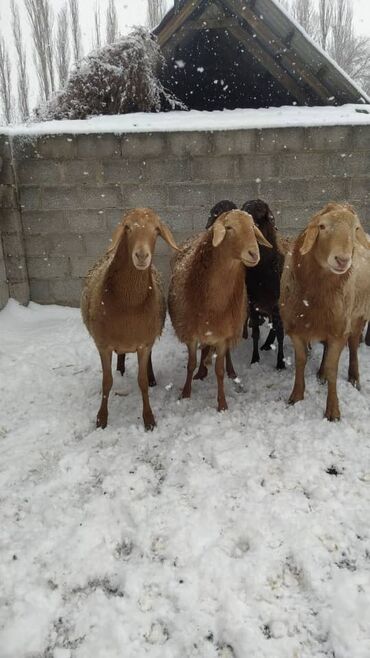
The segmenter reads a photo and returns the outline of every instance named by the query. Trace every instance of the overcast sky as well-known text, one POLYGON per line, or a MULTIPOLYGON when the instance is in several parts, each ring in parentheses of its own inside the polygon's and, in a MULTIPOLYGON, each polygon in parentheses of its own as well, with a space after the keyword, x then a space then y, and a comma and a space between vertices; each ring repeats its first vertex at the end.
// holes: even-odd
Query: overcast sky
MULTIPOLYGON (((147 0, 116 0, 116 6, 118 14, 120 31, 125 34, 134 24, 145 24, 147 0)), ((78 0, 80 9, 80 19, 83 38, 84 52, 88 52, 92 47, 93 18, 96 5, 100 7, 101 14, 104 20, 108 0, 78 0)), ((357 31, 370 37, 370 0, 352 0, 357 31)), ((14 58, 10 20, 10 0, 0 0, 0 34, 4 36, 10 50, 13 62, 14 58)), ((32 63, 32 43, 27 18, 25 13, 23 0, 15 0, 22 11, 22 26, 27 46, 28 62, 32 63)), ((37 82, 35 74, 31 77, 33 93, 32 98, 34 104, 37 98, 37 82)), ((50 0, 56 14, 66 0, 50 0)), ((167 8, 173 5, 173 0, 167 0, 167 8)))

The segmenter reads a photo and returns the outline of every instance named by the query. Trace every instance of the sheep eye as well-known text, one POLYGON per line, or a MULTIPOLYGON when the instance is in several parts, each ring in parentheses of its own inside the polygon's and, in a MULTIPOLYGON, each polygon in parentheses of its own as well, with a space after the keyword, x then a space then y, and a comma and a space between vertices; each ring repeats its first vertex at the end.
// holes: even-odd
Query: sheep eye
POLYGON ((323 224, 320 224, 319 227, 320 230, 323 230, 327 227, 323 224))
POLYGON ((234 229, 233 228, 232 226, 227 226, 225 227, 227 231, 228 229, 229 231, 234 229))

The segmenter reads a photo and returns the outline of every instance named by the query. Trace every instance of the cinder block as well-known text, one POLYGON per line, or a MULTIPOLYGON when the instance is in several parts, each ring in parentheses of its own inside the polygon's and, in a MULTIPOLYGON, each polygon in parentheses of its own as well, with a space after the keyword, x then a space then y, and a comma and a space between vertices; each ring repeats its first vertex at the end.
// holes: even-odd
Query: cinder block
POLYGON ((108 233, 90 233, 85 235, 84 239, 86 247, 86 252, 87 256, 91 256, 97 258, 101 255, 103 255, 109 246, 111 237, 108 233))
POLYGON ((180 182, 190 180, 191 169, 190 167, 191 163, 189 158, 162 158, 155 159, 149 158, 142 163, 142 172, 143 180, 154 183, 162 180, 165 184, 173 182, 180 182))
POLYGON ((21 230, 21 220, 19 211, 16 209, 0 209, 0 225, 2 233, 13 233, 21 230))
POLYGON ((79 278, 69 278, 65 279, 56 279, 49 282, 50 296, 50 301, 53 303, 77 307, 80 305, 81 292, 83 283, 83 279, 79 278))
POLYGON ((178 133, 168 133, 167 138, 167 142, 168 154, 180 157, 187 155, 191 156, 195 156, 211 154, 214 148, 212 139, 212 133, 208 132, 201 133, 201 132, 182 132, 178 133))
POLYGON ((310 202, 318 203, 320 207, 324 204, 332 200, 337 201, 344 201, 349 198, 350 183, 349 179, 343 178, 325 177, 309 181, 308 188, 308 192, 309 196, 306 200, 309 198, 310 202))
POLYGON ((121 185, 122 193, 122 206, 127 208, 140 207, 150 207, 155 208, 159 206, 164 206, 168 205, 169 186, 164 184, 154 185, 148 185, 143 184, 139 185, 121 185))
POLYGON ((171 270, 170 263, 171 259, 170 255, 166 256, 162 255, 155 255, 153 261, 154 265, 160 273, 165 293, 167 294, 171 270))
POLYGON ((306 133, 306 141, 305 145, 308 150, 327 151, 333 151, 338 150, 342 152, 349 151, 352 147, 352 136, 351 127, 347 126, 325 126, 321 127, 312 127, 308 129, 306 133))
POLYGON ((119 158, 121 155, 121 141, 118 136, 111 134, 87 134, 85 135, 77 135, 77 158, 100 160, 106 158, 119 158))
POLYGON ((3 248, 3 252, 6 257, 11 256, 24 256, 24 251, 23 238, 22 234, 18 233, 11 234, 3 234, 2 238, 3 248))
POLYGON ((48 236, 36 235, 25 235, 25 250, 27 258, 32 257, 47 257, 50 253, 50 240, 48 236))
POLYGON ((53 257, 58 256, 67 257, 71 255, 77 255, 82 256, 86 254, 86 250, 85 237, 81 234, 78 235, 74 234, 59 233, 49 235, 49 248, 48 255, 53 257))
POLYGON ((232 130, 228 131, 214 131, 213 136, 214 152, 220 155, 229 154, 233 155, 240 154, 250 154, 255 153, 257 144, 257 138, 258 134, 256 130, 232 130))
POLYGON ((327 162, 328 156, 324 153, 317 153, 304 152, 292 154, 284 153, 275 156, 277 168, 277 174, 279 177, 296 178, 300 178, 304 177, 311 178, 321 176, 327 176, 327 162))
POLYGON ((352 126, 352 147, 354 151, 364 151, 362 150, 369 151, 370 149, 370 125, 366 125, 362 126, 352 126))
POLYGON ((0 156, 3 160, 3 161, 7 160, 11 160, 11 145, 10 138, 6 135, 0 135, 0 156))
POLYGON ((7 160, 3 160, 1 165, 1 155, 0 157, 0 185, 15 185, 15 180, 14 173, 11 161, 7 160))
POLYGON ((35 145, 34 150, 37 157, 48 159, 56 159, 60 160, 67 159, 75 159, 77 156, 77 138, 75 135, 64 134, 62 135, 48 135, 39 137, 35 145))
POLYGON ((119 186, 111 186, 89 187, 85 186, 78 189, 78 207, 86 209, 91 208, 102 209, 100 208, 120 207, 122 204, 121 192, 119 186))
POLYGON ((4 185, 0 184, 0 209, 7 208, 17 208, 18 206, 15 186, 11 185, 4 185))
POLYGON ((273 153, 292 152, 299 152, 303 150, 305 138, 305 133, 303 128, 282 128, 278 129, 264 129, 258 131, 257 144, 257 152, 273 153))
POLYGON ((103 168, 101 162, 90 160, 65 160, 61 165, 61 179, 64 185, 89 185, 98 184, 103 182, 103 168))
POLYGON ((12 143, 13 157, 16 162, 20 162, 24 160, 31 159, 36 159, 40 158, 40 154, 37 150, 37 136, 15 135, 12 139, 12 143))
POLYGON ((105 224, 107 233, 110 235, 122 220, 124 216, 128 209, 118 208, 112 208, 106 209, 101 212, 104 214, 98 215, 105 224))
POLYGON ((278 172, 278 158, 272 155, 255 154, 253 157, 243 155, 239 157, 236 163, 235 178, 238 179, 253 181, 254 180, 258 182, 264 179, 277 176, 278 172))
MULTIPOLYGON (((193 230, 193 208, 185 208, 181 206, 168 206, 164 208, 155 208, 162 221, 173 231, 189 233, 193 230)), ((204 209, 203 211, 202 210, 204 216, 204 209)))
POLYGON ((5 263, 8 283, 21 283, 27 280, 27 266, 25 260, 22 256, 5 256, 5 263))
MULTIPOLYGON (((257 198, 259 194, 258 191, 258 184, 255 179, 252 179, 241 182, 221 182, 213 186, 215 203, 224 199, 232 201, 239 207, 241 207, 245 201, 257 198)), ((213 204, 206 206, 208 210, 210 209, 213 204)))
POLYGON ((120 216, 120 211, 115 209, 87 210, 81 209, 77 211, 66 211, 66 216, 68 223, 68 230, 77 234, 83 234, 91 232, 96 232, 100 231, 105 232, 107 229, 107 221, 112 215, 116 216, 120 216))
POLYGON ((370 199, 370 176, 364 177, 354 178, 350 180, 350 190, 349 199, 364 201, 366 200, 366 203, 368 203, 370 199))
POLYGON ((41 207, 41 191, 39 187, 33 186, 20 186, 20 205, 22 210, 32 210, 37 209, 41 207))
MULTIPOLYGON (((207 183, 202 184, 190 182, 191 183, 173 184, 168 187, 169 197, 169 206, 183 206, 186 208, 195 206, 200 207, 211 207, 214 203, 215 196, 213 187, 211 184, 207 183)), ((163 206, 167 204, 159 204, 163 206)))
POLYGON ((234 180, 236 173, 238 159, 233 155, 229 156, 207 157, 198 156, 192 159, 191 164, 191 175, 193 180, 198 180, 202 181, 209 180, 215 181, 216 180, 234 180))
POLYGON ((43 280, 39 279, 30 279, 30 299, 35 302, 42 304, 50 304, 52 301, 50 293, 50 283, 48 279, 43 280))
POLYGON ((87 256, 81 257, 71 256, 70 259, 71 270, 71 274, 73 278, 77 278, 81 277, 84 279, 88 272, 91 268, 97 261, 97 256, 93 255, 94 256, 87 256))
POLYGON ((52 160, 29 160, 18 161, 17 166, 17 174, 18 180, 21 185, 35 185, 39 186, 46 185, 54 185, 59 184, 62 180, 62 172, 60 164, 56 161, 52 160))
POLYGON ((103 180, 107 183, 126 183, 131 182, 136 183, 143 180, 143 164, 141 160, 129 160, 125 159, 123 160, 117 160, 107 161, 102 163, 103 180))
POLYGON ((8 301, 9 297, 9 292, 8 285, 5 281, 1 281, 0 284, 0 309, 4 308, 8 301))
POLYGON ((69 273, 69 261, 67 257, 51 257, 30 257, 27 262, 28 266, 29 279, 52 279, 66 277, 69 273))
POLYGON ((332 175, 345 177, 346 176, 356 177, 369 176, 369 187, 370 185, 370 150, 366 152, 358 152, 338 153, 340 152, 333 153, 327 156, 327 173, 332 175))
POLYGON ((122 136, 121 144, 122 156, 129 159, 153 157, 161 156, 162 154, 166 153, 167 137, 166 133, 135 133, 131 134, 127 134, 122 136))
POLYGON ((68 230, 68 224, 65 212, 58 210, 39 210, 35 211, 24 211, 22 214, 24 233, 27 240, 27 235, 38 235, 43 234, 58 233, 65 230, 68 230))
POLYGON ((30 297, 29 284, 27 279, 27 281, 15 283, 9 282, 9 296, 17 300, 21 304, 26 305, 30 302, 30 297))
MULTIPOLYGON (((79 187, 63 186, 60 185, 56 187, 42 187, 42 207, 44 210, 71 209, 80 207, 79 187)), ((34 204, 34 208, 39 207, 34 204)))

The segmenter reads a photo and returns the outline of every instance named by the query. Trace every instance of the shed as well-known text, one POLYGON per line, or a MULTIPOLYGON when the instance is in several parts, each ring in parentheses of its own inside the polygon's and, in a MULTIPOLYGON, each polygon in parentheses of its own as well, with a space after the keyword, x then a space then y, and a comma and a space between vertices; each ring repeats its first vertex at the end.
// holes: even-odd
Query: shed
POLYGON ((190 109, 205 110, 229 109, 289 105, 340 105, 348 103, 369 102, 367 96, 327 54, 313 42, 300 26, 283 10, 276 0, 175 0, 174 7, 168 12, 155 30, 156 35, 166 60, 165 83, 190 109))

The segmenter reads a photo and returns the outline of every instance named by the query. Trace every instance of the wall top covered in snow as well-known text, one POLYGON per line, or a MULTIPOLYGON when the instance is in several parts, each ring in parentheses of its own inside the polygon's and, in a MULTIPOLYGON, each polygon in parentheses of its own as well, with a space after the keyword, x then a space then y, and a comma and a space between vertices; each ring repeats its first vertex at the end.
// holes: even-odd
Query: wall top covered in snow
POLYGON ((209 131, 218 131, 294 127, 303 127, 353 125, 370 125, 370 105, 363 105, 359 104, 336 107, 293 107, 288 106, 277 108, 244 109, 217 111, 210 112, 193 110, 188 112, 180 111, 175 111, 164 113, 140 113, 112 116, 101 116, 83 120, 66 120, 52 121, 0 128, 1 133, 5 135, 23 135, 30 136, 34 135, 108 133, 118 134, 129 133, 209 131))

